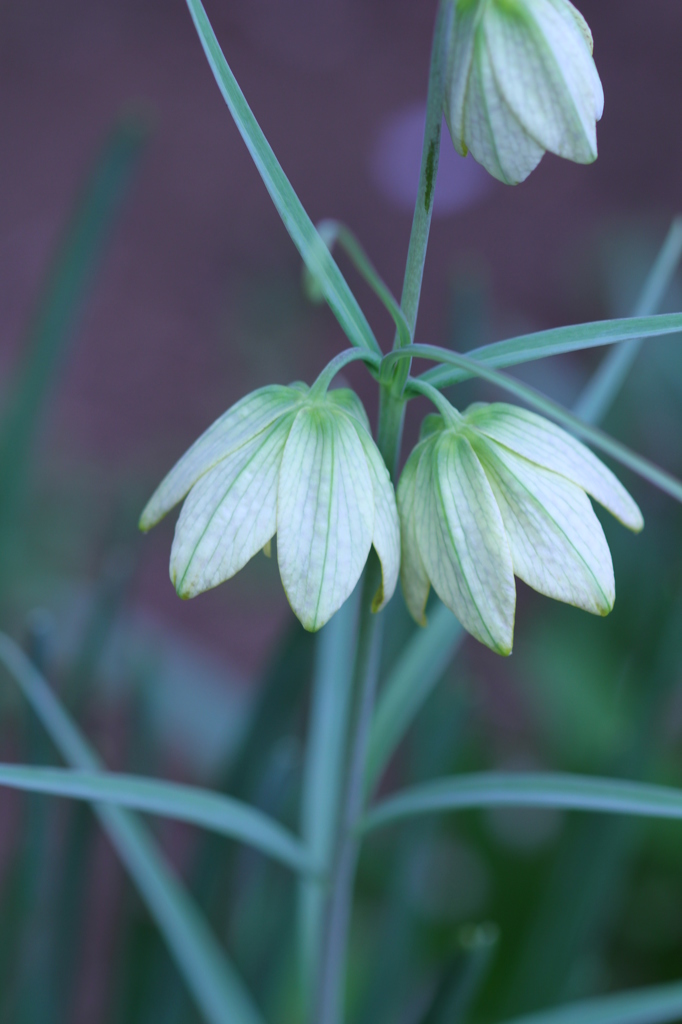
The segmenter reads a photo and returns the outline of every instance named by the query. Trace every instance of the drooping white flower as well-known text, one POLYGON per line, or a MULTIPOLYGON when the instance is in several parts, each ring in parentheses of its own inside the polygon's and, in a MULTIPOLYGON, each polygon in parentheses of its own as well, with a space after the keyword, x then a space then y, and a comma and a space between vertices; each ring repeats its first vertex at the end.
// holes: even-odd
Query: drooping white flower
POLYGON ((546 150, 584 165, 597 158, 596 123, 603 114, 604 95, 594 62, 592 34, 585 20, 569 0, 456 0, 453 17, 445 105, 446 117, 455 148, 463 157, 469 151, 493 176, 509 185, 523 181, 537 165, 546 150))
POLYGON ((515 574, 539 593, 604 616, 613 608, 615 593, 613 566, 607 542, 587 495, 591 496, 631 530, 637 532, 644 527, 640 509, 610 470, 585 446, 557 426, 531 412, 510 404, 475 404, 449 422, 434 414, 425 420, 420 441, 406 462, 397 491, 402 537, 402 585, 408 609, 422 625, 430 585, 473 636, 502 655, 511 653, 515 610, 515 574))
POLYGON ((380 610, 392 595, 397 582, 400 556, 399 526, 394 493, 389 474, 371 436, 365 410, 354 392, 342 388, 321 394, 299 383, 288 387, 272 386, 260 389, 235 404, 200 437, 165 478, 141 514, 140 526, 145 532, 185 497, 176 527, 170 562, 170 575, 180 597, 190 598, 231 578, 277 534, 277 553, 282 583, 293 610, 307 630, 319 630, 354 590, 373 544, 382 565, 382 585, 374 600, 374 611, 380 610))

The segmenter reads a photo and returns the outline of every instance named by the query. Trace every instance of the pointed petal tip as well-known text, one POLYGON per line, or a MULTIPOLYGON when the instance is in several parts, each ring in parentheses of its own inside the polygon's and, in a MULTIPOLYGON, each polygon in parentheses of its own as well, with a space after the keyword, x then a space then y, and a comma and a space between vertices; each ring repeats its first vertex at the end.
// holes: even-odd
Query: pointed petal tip
POLYGON ((138 528, 141 532, 146 533, 159 523, 168 510, 166 510, 160 513, 156 502, 154 501, 156 493, 147 503, 142 511, 138 521, 138 528))

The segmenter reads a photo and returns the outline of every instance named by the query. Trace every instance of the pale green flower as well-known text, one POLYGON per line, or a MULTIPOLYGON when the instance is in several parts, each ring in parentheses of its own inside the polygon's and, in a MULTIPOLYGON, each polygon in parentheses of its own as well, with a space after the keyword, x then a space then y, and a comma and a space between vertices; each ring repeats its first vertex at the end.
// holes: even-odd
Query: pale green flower
POLYGON ((593 47, 591 32, 583 17, 568 0, 455 0, 446 96, 446 116, 455 148, 463 157, 469 151, 493 176, 510 185, 524 180, 537 165, 546 150, 584 165, 597 158, 596 123, 603 115, 603 89, 592 57, 593 47))
POLYGON ((346 600, 358 581, 373 544, 382 565, 382 585, 373 602, 377 612, 392 595, 397 582, 400 556, 399 524, 393 488, 385 465, 371 436, 364 408, 352 390, 340 389, 322 393, 299 383, 288 387, 269 386, 252 393, 233 406, 203 434, 173 468, 147 504, 139 524, 147 531, 181 500, 186 498, 177 523, 170 561, 170 576, 181 598, 190 598, 230 578, 277 535, 277 555, 283 585, 293 610, 307 630, 318 630, 346 600))
POLYGON ((500 654, 511 653, 515 607, 515 574, 538 592, 603 616, 612 609, 615 598, 614 570, 606 539, 588 498, 588 494, 635 533, 643 528, 640 509, 609 469, 584 445, 546 419, 519 407, 500 403, 472 405, 462 416, 454 410, 448 420, 436 415, 425 418, 421 439, 405 465, 397 491, 402 534, 402 587, 412 617, 422 624, 430 585, 471 634, 500 654))

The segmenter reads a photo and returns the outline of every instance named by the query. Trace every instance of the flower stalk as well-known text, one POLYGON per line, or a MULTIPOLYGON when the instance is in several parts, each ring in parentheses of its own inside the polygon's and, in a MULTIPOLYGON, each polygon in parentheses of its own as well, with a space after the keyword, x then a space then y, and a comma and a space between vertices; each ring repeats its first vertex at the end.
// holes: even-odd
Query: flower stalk
MULTIPOLYGON (((356 826, 363 810, 364 776, 370 727, 373 713, 382 641, 383 619, 371 612, 372 596, 377 586, 378 562, 372 555, 365 570, 353 688, 353 710, 349 737, 344 796, 341 805, 338 839, 331 868, 329 900, 325 919, 313 1024, 342 1024, 346 969, 346 956, 359 844, 356 826)), ((447 53, 446 41, 453 10, 453 0, 441 0, 434 30, 427 100, 427 110, 418 191, 411 232, 401 299, 401 307, 413 338, 416 325, 432 215, 440 149, 447 53)), ((410 359, 398 359, 390 380, 381 383, 377 445, 394 483, 397 475, 407 397, 403 392, 409 375, 410 359)), ((393 348, 400 348, 400 333, 396 331, 393 348)))

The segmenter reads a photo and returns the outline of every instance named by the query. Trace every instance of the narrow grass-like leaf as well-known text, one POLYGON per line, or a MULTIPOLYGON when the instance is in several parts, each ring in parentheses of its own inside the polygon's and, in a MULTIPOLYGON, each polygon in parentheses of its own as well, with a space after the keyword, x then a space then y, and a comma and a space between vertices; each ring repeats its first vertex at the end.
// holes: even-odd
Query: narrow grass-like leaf
POLYGON ((612 995, 581 1001, 507 1020, 503 1024, 671 1024, 682 1019, 682 981, 670 984, 622 992, 612 995))
MULTIPOLYGON (((490 367, 503 368, 551 356, 640 339, 661 337, 682 332, 682 312, 602 321, 561 327, 508 339, 472 350, 467 354, 469 358, 490 367)), ((455 366, 438 366, 427 371, 419 378, 441 389, 471 378, 477 375, 462 364, 455 366)), ((441 362, 447 362, 444 356, 441 362)))
POLYGON ((365 787, 368 794, 374 789, 392 755, 403 738, 412 722, 455 655, 466 634, 454 615, 441 603, 430 616, 428 627, 417 630, 404 649, 381 689, 371 729, 365 775, 365 787))
POLYGON ((362 829, 368 830, 405 818, 442 811, 504 806, 559 808, 571 810, 682 820, 682 791, 673 788, 623 780, 556 773, 506 773, 488 772, 436 780, 400 793, 379 803, 363 818, 362 829))
MULTIPOLYGON (((165 939, 174 958, 206 1021, 210 1024, 262 1024, 262 1018, 252 999, 189 896, 171 872, 148 831, 134 814, 121 808, 94 803, 94 810, 132 878, 165 939)), ((9 637, 0 634, 0 660, 16 682, 64 758, 73 767, 88 772, 101 771, 100 760, 55 697, 46 681, 9 637)))
MULTIPOLYGON (((599 429, 583 422, 559 404, 547 398, 536 390, 515 380, 507 375, 483 366, 468 358, 435 346, 415 345, 404 351, 418 357, 437 359, 467 368, 471 376, 477 376, 501 388, 563 426, 569 431, 605 453, 677 500, 682 502, 682 482, 647 459, 637 454, 599 429)), ((421 378, 408 380, 408 385, 414 392, 428 394, 431 385, 421 378)), ((385 359, 390 359, 397 354, 391 353, 385 359)))
POLYGON ((69 769, 0 764, 0 786, 37 793, 112 804, 191 823, 248 844, 295 870, 305 872, 313 866, 305 849, 293 834, 258 810, 223 795, 191 786, 170 783, 139 776, 105 772, 92 772, 69 769))
MULTIPOLYGON (((608 352, 582 392, 573 410, 580 418, 590 423, 596 423, 600 421, 617 396, 640 350, 642 343, 642 338, 633 338, 608 352)), ((635 317, 654 314, 665 296, 682 257, 682 217, 677 217, 673 222, 660 251, 650 271, 634 310, 635 317)))
MULTIPOLYGON (((330 871, 339 816, 346 748, 353 665, 347 653, 353 649, 357 623, 359 592, 358 586, 353 595, 317 636, 312 698, 302 790, 301 829, 303 839, 315 864, 321 872, 330 871)), ((302 878, 299 891, 300 952, 305 1005, 309 1014, 313 1004, 327 891, 326 878, 302 878)))
POLYGON ((319 283, 326 299, 351 343, 380 353, 378 343, 353 294, 324 242, 315 228, 275 156, 248 104, 225 58, 200 0, 186 0, 207 59, 220 90, 278 212, 286 228, 310 272, 319 283))

